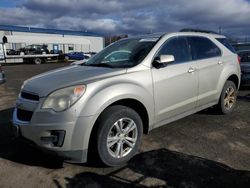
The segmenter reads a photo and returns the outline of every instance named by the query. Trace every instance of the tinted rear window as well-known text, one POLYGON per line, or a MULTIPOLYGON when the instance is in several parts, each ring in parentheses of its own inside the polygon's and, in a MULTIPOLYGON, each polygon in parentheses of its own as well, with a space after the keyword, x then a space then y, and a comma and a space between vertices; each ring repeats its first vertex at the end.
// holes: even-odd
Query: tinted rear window
POLYGON ((216 38, 216 40, 220 42, 222 44, 228 49, 232 52, 235 53, 237 52, 235 50, 226 38, 216 38))
POLYGON ((210 40, 208 38, 202 37, 189 37, 189 41, 191 45, 192 55, 194 60, 196 60, 215 57, 221 56, 221 52, 219 48, 210 40))

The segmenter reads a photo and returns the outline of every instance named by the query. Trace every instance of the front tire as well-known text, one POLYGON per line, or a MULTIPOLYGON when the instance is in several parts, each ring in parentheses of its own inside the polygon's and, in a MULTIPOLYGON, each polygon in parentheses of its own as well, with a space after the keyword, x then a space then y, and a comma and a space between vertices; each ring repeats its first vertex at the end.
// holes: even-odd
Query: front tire
POLYGON ((217 109, 219 113, 223 114, 227 114, 231 113, 234 109, 236 104, 237 92, 236 86, 234 82, 228 80, 225 84, 222 91, 219 102, 217 105, 217 109))
POLYGON ((97 152, 100 159, 105 165, 112 166, 119 166, 124 164, 132 158, 136 154, 139 149, 140 144, 142 139, 143 127, 142 121, 140 117, 136 111, 126 106, 116 105, 117 106, 112 106, 106 109, 97 120, 98 128, 96 137, 97 141, 97 152))

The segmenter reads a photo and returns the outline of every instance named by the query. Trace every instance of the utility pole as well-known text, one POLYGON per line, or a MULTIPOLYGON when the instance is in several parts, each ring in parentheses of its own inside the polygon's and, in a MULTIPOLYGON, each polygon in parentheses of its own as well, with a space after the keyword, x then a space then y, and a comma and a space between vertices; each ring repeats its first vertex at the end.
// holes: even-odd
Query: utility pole
POLYGON ((222 34, 222 28, 223 27, 219 26, 219 34, 222 34))

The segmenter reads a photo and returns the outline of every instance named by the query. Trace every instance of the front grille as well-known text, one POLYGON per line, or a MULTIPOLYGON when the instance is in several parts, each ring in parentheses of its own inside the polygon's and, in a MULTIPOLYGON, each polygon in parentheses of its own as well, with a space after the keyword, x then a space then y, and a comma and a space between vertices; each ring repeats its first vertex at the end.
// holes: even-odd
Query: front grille
POLYGON ((25 110, 17 109, 17 119, 21 121, 30 121, 32 117, 33 113, 33 112, 25 110))
POLYGON ((21 97, 24 99, 32 100, 35 101, 39 101, 39 96, 38 95, 25 92, 21 92, 21 97))

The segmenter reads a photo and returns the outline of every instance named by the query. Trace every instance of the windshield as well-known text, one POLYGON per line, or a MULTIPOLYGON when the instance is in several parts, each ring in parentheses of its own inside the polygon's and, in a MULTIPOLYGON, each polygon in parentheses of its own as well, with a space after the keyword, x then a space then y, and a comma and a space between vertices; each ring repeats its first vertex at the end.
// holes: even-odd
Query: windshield
POLYGON ((121 40, 109 46, 91 58, 84 64, 82 65, 87 66, 100 66, 114 68, 119 68, 132 67, 140 63, 146 56, 156 43, 157 39, 124 39, 126 40, 121 40))

